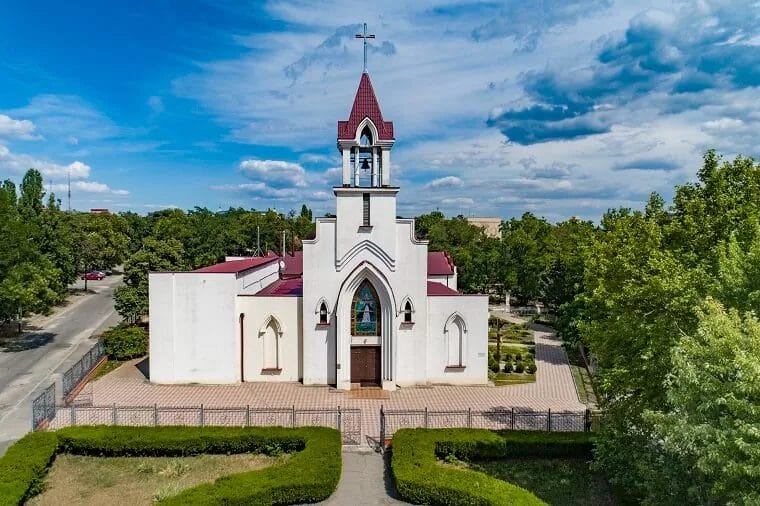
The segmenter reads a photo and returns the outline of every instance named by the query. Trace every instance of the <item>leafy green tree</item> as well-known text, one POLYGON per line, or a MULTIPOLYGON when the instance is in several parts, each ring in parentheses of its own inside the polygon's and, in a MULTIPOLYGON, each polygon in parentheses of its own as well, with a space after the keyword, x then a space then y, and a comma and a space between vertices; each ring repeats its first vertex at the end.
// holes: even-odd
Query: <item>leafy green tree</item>
POLYGON ((151 238, 146 238, 142 248, 128 259, 124 267, 124 286, 119 287, 115 292, 114 297, 117 312, 125 319, 134 318, 148 313, 148 274, 152 271, 164 271, 183 270, 187 269, 182 243, 175 239, 159 240, 151 238))
POLYGON ((665 410, 647 412, 647 417, 654 425, 655 439, 663 442, 664 450, 679 460, 693 466, 694 480, 689 483, 687 503, 740 504, 760 504, 760 396, 760 322, 753 313, 747 313, 743 319, 737 310, 726 311, 717 301, 708 300, 699 312, 699 323, 695 333, 682 338, 672 351, 672 370, 667 379, 667 402, 665 410))

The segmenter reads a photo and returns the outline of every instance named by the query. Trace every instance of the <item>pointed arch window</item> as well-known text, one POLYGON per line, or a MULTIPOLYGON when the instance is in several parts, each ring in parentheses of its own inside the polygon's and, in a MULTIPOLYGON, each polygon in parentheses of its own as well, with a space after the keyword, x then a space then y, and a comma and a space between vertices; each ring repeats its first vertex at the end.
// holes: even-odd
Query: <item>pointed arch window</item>
POLYGON ((259 335, 262 342, 262 372, 277 372, 281 371, 279 351, 280 353, 280 342, 283 332, 281 326, 275 317, 270 316, 263 327, 259 330, 259 335))
POLYGON ((319 324, 322 325, 327 325, 328 323, 328 311, 325 302, 320 303, 319 312, 319 324))
POLYGON ((446 350, 447 350, 447 369, 463 369, 465 366, 466 344, 467 329, 464 320, 457 314, 453 314, 447 321, 444 330, 446 350))
POLYGON ((351 328, 353 336, 381 336, 380 305, 376 290, 368 280, 364 280, 357 290, 352 300, 351 313, 351 328))
POLYGON ((364 147, 368 147, 373 145, 372 137, 372 133, 369 127, 365 126, 361 133, 360 140, 360 146, 364 147))
POLYGON ((413 323, 413 311, 411 303, 408 299, 405 304, 403 312, 404 314, 404 323, 413 323))

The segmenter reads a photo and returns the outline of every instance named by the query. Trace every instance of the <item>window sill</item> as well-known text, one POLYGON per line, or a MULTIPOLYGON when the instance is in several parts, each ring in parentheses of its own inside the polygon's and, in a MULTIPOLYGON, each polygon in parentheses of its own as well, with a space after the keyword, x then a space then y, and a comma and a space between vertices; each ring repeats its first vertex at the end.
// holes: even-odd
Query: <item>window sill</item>
POLYGON ((447 370, 453 370, 460 371, 465 369, 467 367, 463 365, 448 365, 444 368, 447 370))
POLYGON ((281 368, 264 368, 261 370, 261 374, 266 375, 271 375, 280 374, 282 370, 281 368))
POLYGON ((415 322, 411 321, 407 322, 408 321, 403 321, 402 320, 401 325, 406 327, 410 327, 414 326, 415 322))
POLYGON ((359 226, 358 231, 360 233, 369 233, 372 231, 373 227, 371 225, 369 226, 359 226))
POLYGON ((316 326, 317 329, 328 329, 330 326, 330 324, 328 323, 320 323, 316 324, 316 326))

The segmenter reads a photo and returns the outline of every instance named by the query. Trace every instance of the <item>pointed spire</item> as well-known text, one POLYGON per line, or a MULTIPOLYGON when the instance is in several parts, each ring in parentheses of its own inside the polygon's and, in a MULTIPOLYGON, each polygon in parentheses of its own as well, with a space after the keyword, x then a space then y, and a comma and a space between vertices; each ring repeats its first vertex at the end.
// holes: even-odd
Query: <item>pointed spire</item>
POLYGON ((369 76, 368 72, 363 72, 359 84, 348 121, 338 121, 338 139, 350 139, 355 137, 357 128, 364 118, 369 118, 375 125, 378 131, 378 136, 379 140, 394 140, 393 122, 388 122, 383 120, 382 113, 369 76))

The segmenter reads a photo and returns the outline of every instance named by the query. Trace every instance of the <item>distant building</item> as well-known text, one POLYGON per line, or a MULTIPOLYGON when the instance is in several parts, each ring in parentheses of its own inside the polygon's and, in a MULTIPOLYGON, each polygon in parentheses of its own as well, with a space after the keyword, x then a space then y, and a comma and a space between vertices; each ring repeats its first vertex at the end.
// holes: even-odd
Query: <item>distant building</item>
POLYGON ((471 224, 482 228, 487 236, 497 238, 501 237, 501 233, 500 228, 502 219, 498 217, 468 217, 467 221, 471 224))
POLYGON ((105 208, 91 208, 90 211, 91 214, 109 214, 109 210, 105 208))

